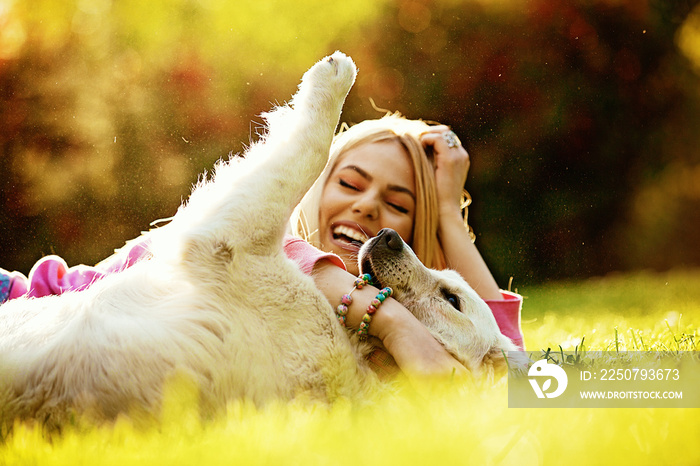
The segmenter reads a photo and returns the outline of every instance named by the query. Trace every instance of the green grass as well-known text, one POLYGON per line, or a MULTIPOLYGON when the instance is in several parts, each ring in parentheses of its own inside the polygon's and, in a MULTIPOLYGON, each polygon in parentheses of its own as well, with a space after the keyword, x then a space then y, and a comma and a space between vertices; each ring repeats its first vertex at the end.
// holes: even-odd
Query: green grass
MULTIPOLYGON (((300 402, 272 405, 260 410, 244 402, 232 404, 226 416, 202 424, 192 408, 192 393, 171 396, 162 421, 157 426, 136 427, 126 418, 107 428, 74 427, 50 443, 38 431, 19 425, 0 449, 0 464, 54 464, 58 465, 127 464, 268 464, 272 465, 347 464, 568 464, 700 464, 700 409, 515 409, 507 407, 507 388, 504 382, 483 393, 449 386, 432 387, 420 395, 409 389, 380 394, 362 406, 341 400, 330 406, 300 402)), ((664 274, 641 273, 517 290, 525 296, 523 323, 528 350, 553 349, 573 350, 583 342, 587 350, 697 350, 700 305, 692 298, 700 288, 700 271, 676 271, 664 274)))
POLYGON ((646 272, 624 275, 615 275, 578 282, 561 282, 530 289, 519 290, 524 296, 522 328, 525 336, 525 345, 528 350, 562 346, 564 350, 573 350, 585 338, 586 348, 604 351, 619 350, 635 351, 658 350, 698 350, 700 343, 695 335, 700 324, 700 301, 696 300, 700 285, 700 270, 677 270, 661 274, 646 272))

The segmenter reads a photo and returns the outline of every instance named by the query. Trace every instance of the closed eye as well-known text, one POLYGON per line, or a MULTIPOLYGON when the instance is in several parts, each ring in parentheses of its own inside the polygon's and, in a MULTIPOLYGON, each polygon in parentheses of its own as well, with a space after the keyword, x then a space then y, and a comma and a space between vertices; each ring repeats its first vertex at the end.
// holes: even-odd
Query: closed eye
POLYGON ((460 301, 458 296, 452 293, 445 289, 442 289, 441 291, 445 300, 453 307, 458 311, 461 312, 460 301))
POLYGON ((388 203, 390 206, 399 212, 404 214, 408 213, 408 209, 407 209, 403 207, 392 203, 388 203))
POLYGON ((357 187, 349 183, 342 179, 339 179, 339 184, 343 187, 351 189, 357 191, 358 189, 357 187))

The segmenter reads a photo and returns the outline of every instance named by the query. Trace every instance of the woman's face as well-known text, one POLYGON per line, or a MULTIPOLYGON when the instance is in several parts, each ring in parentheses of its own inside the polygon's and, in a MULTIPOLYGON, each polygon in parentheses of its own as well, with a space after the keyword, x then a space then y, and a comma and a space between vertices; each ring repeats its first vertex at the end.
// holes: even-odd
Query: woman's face
POLYGON ((357 256, 361 245, 369 238, 375 236, 383 228, 392 228, 409 244, 411 244, 415 212, 415 191, 414 172, 408 155, 402 145, 396 141, 384 141, 363 144, 348 151, 342 156, 331 173, 322 193, 319 216, 319 232, 322 250, 339 255, 346 265, 349 272, 358 274, 357 256))

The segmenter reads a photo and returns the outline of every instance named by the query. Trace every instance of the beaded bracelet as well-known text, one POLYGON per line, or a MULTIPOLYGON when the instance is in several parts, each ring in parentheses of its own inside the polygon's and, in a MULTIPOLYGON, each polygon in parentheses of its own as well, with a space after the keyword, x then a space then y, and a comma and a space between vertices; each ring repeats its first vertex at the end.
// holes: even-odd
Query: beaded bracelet
POLYGON ((363 340, 367 338, 369 331, 369 326, 372 320, 374 314, 382 303, 394 292, 390 287, 383 288, 371 302, 368 307, 366 313, 363 317, 359 327, 356 332, 360 340, 363 340))
POLYGON ((347 294, 343 295, 341 299, 341 303, 336 309, 336 315, 340 324, 344 327, 346 326, 346 316, 348 311, 348 307, 353 301, 351 294, 357 289, 362 289, 366 284, 370 283, 372 275, 368 274, 361 275, 355 280, 353 289, 347 294))

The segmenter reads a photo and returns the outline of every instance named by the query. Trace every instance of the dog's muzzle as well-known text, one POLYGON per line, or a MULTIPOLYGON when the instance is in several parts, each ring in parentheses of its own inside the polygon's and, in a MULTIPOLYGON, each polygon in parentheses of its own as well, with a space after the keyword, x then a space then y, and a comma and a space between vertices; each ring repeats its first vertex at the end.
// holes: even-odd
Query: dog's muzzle
POLYGON ((398 233, 392 229, 388 228, 383 228, 377 235, 366 242, 360 250, 359 259, 359 267, 361 273, 368 273, 376 278, 377 275, 373 266, 373 262, 380 260, 389 256, 393 256, 401 252, 404 248, 405 244, 398 233))
POLYGON ((384 245, 389 249, 395 252, 399 252, 403 250, 404 243, 399 234, 394 230, 389 228, 385 228, 380 231, 377 236, 377 245, 374 247, 383 247, 384 245))

